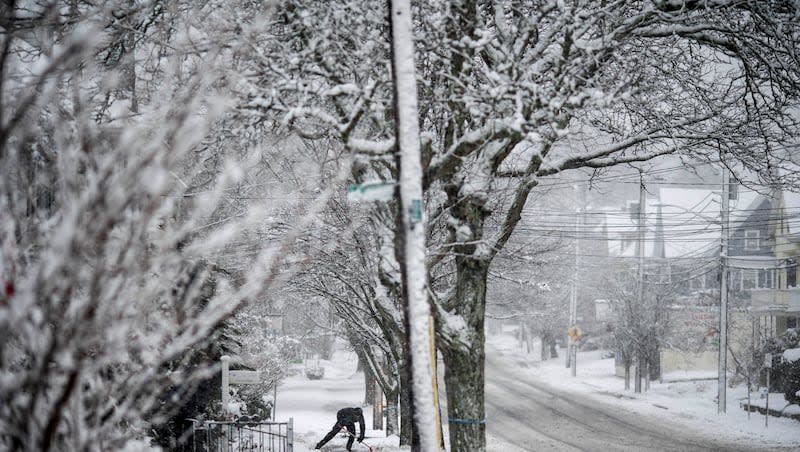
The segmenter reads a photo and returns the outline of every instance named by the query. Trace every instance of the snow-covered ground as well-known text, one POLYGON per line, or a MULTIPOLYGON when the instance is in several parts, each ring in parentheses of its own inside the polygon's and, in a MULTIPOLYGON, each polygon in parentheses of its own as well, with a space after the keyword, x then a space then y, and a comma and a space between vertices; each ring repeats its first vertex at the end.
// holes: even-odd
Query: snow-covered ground
MULTIPOLYGON (((739 407, 738 400, 747 397, 742 387, 728 390, 728 413, 718 416, 715 399, 717 390, 715 381, 652 382, 649 392, 638 394, 623 390, 623 380, 613 376, 613 359, 601 359, 599 351, 578 353, 578 374, 573 379, 562 358, 540 362, 538 349, 529 354, 521 350, 518 343, 512 336, 506 334, 488 338, 487 352, 505 354, 513 364, 525 363, 524 370, 533 379, 541 380, 554 387, 615 403, 627 410, 655 415, 711 433, 739 439, 748 443, 772 444, 784 447, 800 447, 800 422, 785 418, 770 417, 768 427, 764 427, 764 416, 757 413, 748 414, 739 407)), ((350 406, 361 406, 364 398, 364 373, 356 372, 357 360, 355 354, 342 349, 336 351, 332 360, 319 362, 325 369, 325 377, 319 380, 309 380, 301 373, 286 379, 278 389, 277 416, 279 420, 294 418, 295 452, 310 451, 335 423, 337 409, 350 406)), ((383 432, 370 430, 372 423, 371 409, 364 409, 367 431, 365 443, 382 452, 400 451, 398 436, 386 437, 383 432)), ((486 448, 490 451, 509 451, 520 450, 488 435, 486 448)), ((326 451, 343 451, 347 439, 340 434, 325 446, 326 451)), ((782 406, 782 395, 772 394, 770 407, 782 406)), ((352 450, 368 451, 367 447, 355 443, 352 450)))
MULTIPOLYGON (((488 348, 514 356, 517 362, 537 360, 526 369, 532 377, 557 388, 614 403, 627 410, 655 415, 714 434, 749 442, 771 444, 800 448, 800 422, 787 418, 770 417, 766 428, 764 416, 758 413, 748 413, 739 407, 739 401, 747 398, 746 388, 742 386, 727 389, 727 414, 717 414, 717 378, 711 380, 689 380, 710 376, 695 374, 669 374, 665 380, 684 380, 678 381, 651 382, 649 391, 638 394, 624 390, 624 380, 614 376, 614 359, 600 359, 601 351, 578 352, 576 377, 571 377, 563 358, 553 359, 544 362, 538 361, 539 351, 535 348, 530 355, 520 350, 518 341, 508 334, 489 338, 488 348)), ((782 394, 770 394, 770 407, 782 407, 787 404, 782 394)), ((754 402, 759 398, 759 394, 750 394, 754 402)), ((786 410, 799 410, 795 405, 786 410)))
MULTIPOLYGON (((361 406, 364 399, 364 373, 356 372, 357 360, 355 353, 340 349, 335 351, 332 360, 320 360, 319 365, 325 368, 324 378, 317 380, 310 380, 302 373, 302 368, 296 369, 297 374, 284 380, 278 388, 276 406, 276 418, 282 421, 292 417, 294 426, 294 451, 299 452, 313 450, 315 444, 323 438, 336 422, 336 412, 343 407, 361 406)), ((367 431, 365 443, 382 451, 398 450, 399 438, 395 436, 387 438, 383 431, 372 431, 372 409, 363 409, 367 431)), ((342 434, 334 438, 325 446, 325 450, 344 450, 347 438, 342 434)), ((355 443, 353 449, 366 451, 367 447, 355 443)))
MULTIPOLYGON (((364 374, 356 371, 357 358, 354 353, 340 349, 335 352, 332 361, 320 360, 319 364, 325 368, 324 378, 317 380, 310 380, 301 372, 284 380, 277 390, 276 417, 281 421, 293 417, 294 431, 294 451, 299 452, 310 451, 330 430, 336 422, 336 412, 343 407, 361 406, 364 399, 364 374)), ((408 446, 400 449, 397 435, 386 437, 385 432, 371 430, 372 422, 372 408, 365 408, 364 413, 367 430, 364 444, 374 447, 374 451, 387 452, 409 450, 408 446)), ((344 451, 347 440, 345 434, 340 434, 324 446, 323 450, 334 451, 344 451)), ((489 437, 487 441, 489 451, 520 451, 498 439, 489 437)), ((368 451, 367 447, 354 442, 353 451, 368 451)))

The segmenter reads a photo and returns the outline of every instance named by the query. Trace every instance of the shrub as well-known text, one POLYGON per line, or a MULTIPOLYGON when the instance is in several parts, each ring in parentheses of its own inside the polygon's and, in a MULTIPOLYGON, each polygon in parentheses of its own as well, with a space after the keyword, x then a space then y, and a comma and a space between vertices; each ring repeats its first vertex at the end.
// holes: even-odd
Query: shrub
POLYGON ((800 348, 793 348, 785 351, 782 357, 781 362, 778 367, 782 376, 782 384, 781 389, 787 401, 796 404, 800 403, 800 348))
POLYGON ((800 344, 798 340, 798 335, 796 329, 788 329, 785 333, 778 337, 769 339, 765 345, 764 350, 765 353, 772 353, 773 357, 773 365, 769 388, 770 392, 782 392, 789 403, 800 403, 800 398, 797 394, 800 389, 800 359, 790 361, 784 358, 784 353, 788 350, 797 349, 800 344))

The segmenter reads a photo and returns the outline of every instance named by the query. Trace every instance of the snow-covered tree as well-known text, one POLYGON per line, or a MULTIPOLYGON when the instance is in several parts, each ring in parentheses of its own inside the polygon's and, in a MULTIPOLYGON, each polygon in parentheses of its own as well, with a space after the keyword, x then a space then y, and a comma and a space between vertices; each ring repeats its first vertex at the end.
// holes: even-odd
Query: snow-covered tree
MULTIPOLYGON (((555 341, 563 336, 568 326, 570 288, 573 275, 574 258, 556 231, 551 237, 544 237, 535 233, 531 234, 525 227, 517 230, 507 246, 494 262, 490 270, 487 299, 487 317, 507 322, 516 322, 519 326, 519 340, 530 351, 534 337, 538 337, 542 342, 541 355, 542 361, 555 356, 555 341)), ((526 226, 536 227, 534 222, 526 226)))
POLYGON ((741 310, 734 310, 730 316, 728 331, 729 337, 728 348, 729 358, 729 366, 734 374, 730 381, 731 386, 743 381, 746 385, 749 398, 751 392, 757 387, 764 364, 764 345, 767 341, 768 337, 757 316, 752 313, 741 310))
POLYGON ((242 44, 224 2, 154 2, 133 0, 98 2, 41 0, 4 2, 0 9, 0 278, 0 428, 0 448, 10 450, 118 450, 148 434, 148 429, 179 407, 179 400, 219 370, 214 363, 192 361, 195 352, 212 342, 219 327, 247 304, 258 300, 286 278, 284 270, 307 250, 297 248, 297 238, 308 231, 330 192, 320 188, 321 171, 305 169, 314 186, 307 200, 286 195, 295 189, 263 168, 286 162, 274 154, 297 155, 297 149, 286 145, 271 153, 269 140, 249 141, 248 132, 258 130, 251 122, 235 131, 229 122, 239 101, 231 87, 232 56, 242 44), (238 268, 230 267, 229 251, 239 242, 254 237, 270 237, 269 243, 237 253, 238 268), (258 192, 242 193, 251 187, 254 178, 261 188, 258 192))
MULTIPOLYGON (((657 266, 649 266, 644 275, 644 280, 640 285, 637 269, 620 270, 606 290, 606 296, 610 299, 613 312, 613 333, 615 341, 615 351, 619 356, 619 360, 625 368, 625 389, 629 389, 630 373, 631 366, 637 364, 640 372, 635 378, 657 379, 660 375, 660 350, 664 348, 672 327, 670 320, 670 301, 675 298, 676 284, 659 279, 661 269, 657 266)), ((637 392, 640 388, 641 379, 636 385, 637 392)))
MULTIPOLYGON (((484 370, 484 321, 487 280, 492 259, 502 250, 514 230, 527 199, 541 179, 579 168, 597 169, 674 153, 739 164, 767 178, 788 159, 783 144, 798 128, 787 112, 798 100, 798 25, 796 2, 652 0, 632 1, 498 1, 458 0, 415 3, 417 61, 424 174, 429 228, 447 232, 433 235, 429 247, 431 272, 443 265, 453 277, 453 285, 434 294, 437 339, 445 361, 451 445, 454 450, 485 450, 484 370), (512 197, 495 199, 499 181, 513 181, 512 197)), ((386 8, 384 2, 345 0, 313 3, 285 0, 271 25, 247 37, 251 45, 246 91, 253 94, 246 111, 265 118, 280 112, 285 122, 306 137, 338 137, 358 158, 382 161, 391 166, 394 149, 386 8)))
POLYGON ((371 206, 367 203, 349 205, 344 201, 333 198, 326 215, 327 231, 340 237, 335 246, 320 251, 293 281, 298 291, 325 298, 330 308, 342 322, 343 335, 356 350, 366 366, 365 372, 373 376, 387 400, 388 413, 387 432, 399 434, 401 444, 411 444, 411 433, 406 376, 400 371, 405 366, 403 313, 399 289, 399 271, 392 247, 394 235, 392 229, 393 217, 386 205, 371 206))

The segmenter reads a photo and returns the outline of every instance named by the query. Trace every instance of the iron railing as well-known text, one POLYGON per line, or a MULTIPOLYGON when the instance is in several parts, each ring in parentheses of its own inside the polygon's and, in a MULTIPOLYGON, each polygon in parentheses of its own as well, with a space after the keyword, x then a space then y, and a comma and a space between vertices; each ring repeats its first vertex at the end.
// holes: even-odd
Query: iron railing
POLYGON ((256 421, 250 422, 228 421, 200 421, 189 419, 190 424, 187 433, 188 438, 183 449, 188 452, 293 452, 293 421, 290 417, 289 422, 274 422, 256 421))

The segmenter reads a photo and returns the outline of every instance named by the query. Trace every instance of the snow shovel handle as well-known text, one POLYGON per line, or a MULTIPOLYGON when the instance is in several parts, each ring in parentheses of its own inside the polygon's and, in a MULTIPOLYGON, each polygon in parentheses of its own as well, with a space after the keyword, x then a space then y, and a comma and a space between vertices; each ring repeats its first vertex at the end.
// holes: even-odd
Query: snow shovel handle
POLYGON ((374 447, 364 442, 362 441, 364 440, 358 441, 358 438, 345 427, 342 427, 342 431, 343 430, 350 436, 351 436, 357 440, 356 442, 368 448, 369 451, 372 452, 374 451, 374 447))

